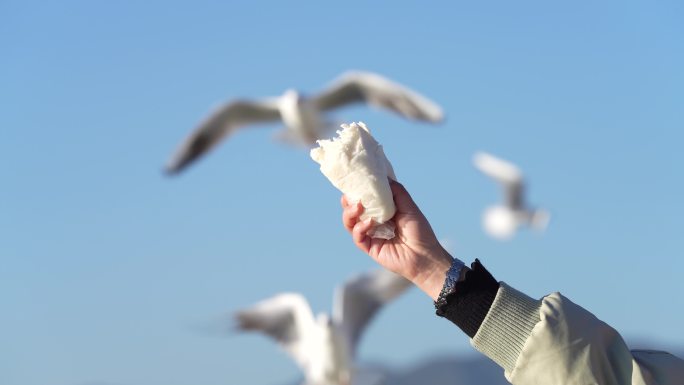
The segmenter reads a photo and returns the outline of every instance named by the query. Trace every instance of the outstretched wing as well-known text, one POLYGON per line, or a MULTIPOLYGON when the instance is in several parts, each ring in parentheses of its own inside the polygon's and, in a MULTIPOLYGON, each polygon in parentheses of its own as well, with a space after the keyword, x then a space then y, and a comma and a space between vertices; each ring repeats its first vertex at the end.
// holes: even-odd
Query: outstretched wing
POLYGON ((442 121, 444 117, 441 107, 432 101, 412 90, 377 74, 366 72, 351 72, 342 76, 325 90, 311 100, 319 110, 327 110, 358 102, 365 102, 372 105, 388 109, 408 118, 436 123, 442 121))
POLYGON ((235 315, 236 327, 243 331, 257 331, 265 334, 277 341, 279 345, 287 351, 301 367, 306 366, 309 359, 308 354, 305 350, 308 334, 316 326, 310 306, 304 297, 298 294, 290 293, 284 293, 258 303, 251 308, 239 311, 235 315))
POLYGON ((254 101, 237 100, 223 105, 216 110, 187 137, 169 163, 166 169, 168 173, 173 174, 178 173, 212 148, 224 138, 240 127, 254 123, 266 122, 281 119, 276 99, 258 102, 254 101))
POLYGON ((382 269, 366 273, 353 278, 337 289, 334 301, 333 316, 334 322, 345 330, 349 338, 352 351, 354 350, 363 331, 368 323, 381 307, 397 297, 413 284, 402 277, 387 270, 382 269))
POLYGON ((524 183, 522 174, 518 167, 511 163, 484 152, 479 152, 474 155, 473 160, 475 167, 483 173, 501 184, 504 190, 506 205, 512 209, 518 209, 522 208, 524 199, 524 183))

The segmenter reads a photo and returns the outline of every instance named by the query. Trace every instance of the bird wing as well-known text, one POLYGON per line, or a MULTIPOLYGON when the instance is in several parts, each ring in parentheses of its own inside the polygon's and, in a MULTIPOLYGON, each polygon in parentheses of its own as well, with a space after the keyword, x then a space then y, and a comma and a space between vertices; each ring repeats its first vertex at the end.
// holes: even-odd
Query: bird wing
POLYGON ((373 271, 354 277, 336 290, 333 311, 333 319, 336 325, 340 325, 347 332, 351 348, 353 352, 365 327, 379 309, 385 304, 396 298, 412 285, 411 282, 400 276, 387 270, 382 269, 373 271))
POLYGON ((303 296, 293 293, 283 293, 260 302, 250 308, 239 311, 234 315, 238 330, 246 331, 260 331, 277 341, 281 347, 289 353, 300 366, 305 367, 309 360, 309 352, 305 350, 307 344, 308 332, 312 331, 315 326, 314 318, 308 302, 303 296))
POLYGON ((230 134, 237 128, 248 124, 272 121, 280 119, 280 114, 276 98, 271 100, 257 101, 236 100, 223 105, 218 108, 192 132, 183 142, 167 166, 167 173, 177 173, 208 151, 225 137, 230 134))
POLYGON ((393 111, 408 118, 427 121, 435 123, 443 120, 444 116, 441 107, 432 101, 412 90, 377 74, 366 72, 351 72, 341 76, 325 90, 311 100, 319 110, 327 110, 358 102, 365 102, 378 107, 382 107, 393 111))
POLYGON ((479 152, 474 155, 473 161, 476 168, 486 175, 492 178, 501 184, 504 189, 505 199, 507 206, 513 209, 522 209, 523 203, 524 183, 522 174, 518 167, 511 163, 484 152, 479 152))

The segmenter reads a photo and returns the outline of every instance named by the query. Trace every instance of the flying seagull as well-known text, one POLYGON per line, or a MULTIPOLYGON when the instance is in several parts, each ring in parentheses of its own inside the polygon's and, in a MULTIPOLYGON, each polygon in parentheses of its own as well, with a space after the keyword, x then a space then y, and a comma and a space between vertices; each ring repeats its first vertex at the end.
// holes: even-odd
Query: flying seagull
POLYGON ((548 224, 550 216, 546 210, 529 208, 525 202, 524 191, 525 186, 523 176, 519 168, 513 164, 486 153, 480 152, 475 154, 473 160, 476 168, 499 183, 504 189, 504 204, 492 206, 486 209, 483 215, 483 227, 490 236, 500 239, 510 239, 519 227, 527 225, 539 230, 544 230, 548 224))
POLYGON ((294 90, 288 90, 280 97, 257 100, 234 100, 220 106, 187 137, 166 167, 167 172, 173 174, 178 173, 238 129, 252 124, 282 121, 286 127, 280 134, 281 138, 291 142, 310 145, 325 137, 335 125, 324 115, 328 111, 354 103, 362 102, 390 110, 409 119, 437 123, 442 121, 444 117, 442 110, 439 106, 416 92, 377 74, 366 72, 350 72, 341 76, 327 88, 316 95, 305 96, 294 90))
POLYGON ((365 327, 380 308, 403 293, 411 284, 407 279, 385 270, 376 270, 355 277, 336 289, 332 317, 321 313, 315 318, 307 301, 302 295, 294 293, 282 293, 258 303, 252 307, 238 312, 234 315, 237 328, 243 331, 257 331, 265 334, 274 339, 296 362, 303 371, 306 385, 332 385, 369 384, 368 378, 375 378, 372 382, 377 384, 378 376, 360 372, 354 364, 356 349, 365 327))

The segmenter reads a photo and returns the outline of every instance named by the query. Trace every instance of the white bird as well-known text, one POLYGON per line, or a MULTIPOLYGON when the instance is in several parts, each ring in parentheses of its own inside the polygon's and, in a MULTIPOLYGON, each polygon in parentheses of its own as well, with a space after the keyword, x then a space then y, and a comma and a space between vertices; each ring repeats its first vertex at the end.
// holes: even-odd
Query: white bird
POLYGON ((528 225, 537 230, 543 230, 547 227, 550 217, 548 212, 541 209, 532 209, 525 204, 524 191, 525 185, 522 173, 515 165, 486 153, 480 152, 475 154, 473 161, 476 168, 486 175, 500 183, 504 191, 504 204, 492 206, 486 209, 483 215, 483 226, 486 232, 494 238, 503 239, 510 239, 519 227, 528 225))
POLYGON ((187 137, 167 166, 167 173, 177 173, 204 154, 222 140, 238 129, 252 124, 272 122, 282 120, 286 127, 279 136, 287 141, 309 145, 319 139, 323 139, 335 125, 324 116, 325 112, 357 102, 362 102, 390 110, 407 118, 435 123, 442 121, 444 116, 440 106, 412 90, 374 73, 362 72, 349 72, 339 78, 319 94, 307 97, 294 90, 287 90, 282 96, 258 101, 244 100, 235 100, 220 106, 187 137))
POLYGON ((382 306, 402 294, 411 284, 407 279, 385 270, 376 270, 353 278, 336 289, 332 318, 325 314, 319 314, 315 319, 307 301, 302 295, 294 293, 283 293, 265 300, 248 309, 237 312, 235 318, 238 330, 262 332, 274 339, 290 354, 302 371, 307 385, 330 385, 369 384, 369 379, 373 378, 372 383, 376 384, 379 378, 377 374, 359 372, 354 363, 356 349, 363 331, 371 319, 382 306))

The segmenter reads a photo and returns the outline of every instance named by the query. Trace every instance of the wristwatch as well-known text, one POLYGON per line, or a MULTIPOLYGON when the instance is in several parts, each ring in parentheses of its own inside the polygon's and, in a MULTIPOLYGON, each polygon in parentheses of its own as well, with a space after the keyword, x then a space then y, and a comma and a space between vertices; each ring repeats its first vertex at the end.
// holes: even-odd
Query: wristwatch
POLYGON ((437 300, 434 304, 436 309, 438 309, 446 303, 446 297, 454 291, 456 283, 461 279, 461 275, 464 270, 465 266, 463 262, 456 258, 455 257, 450 267, 447 271, 445 281, 442 289, 439 295, 437 300))

